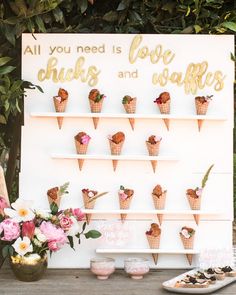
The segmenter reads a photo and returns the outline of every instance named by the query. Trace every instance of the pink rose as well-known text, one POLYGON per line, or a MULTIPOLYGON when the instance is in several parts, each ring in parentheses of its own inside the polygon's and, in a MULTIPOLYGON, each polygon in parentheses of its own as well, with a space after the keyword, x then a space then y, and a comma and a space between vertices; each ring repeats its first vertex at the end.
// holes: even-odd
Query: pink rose
POLYGON ((19 224, 15 222, 9 218, 7 219, 6 219, 0 223, 0 236, 3 232, 3 238, 2 236, 1 240, 6 241, 12 241, 16 239, 20 236, 20 228, 19 224))
POLYGON ((64 230, 69 230, 73 224, 73 222, 71 218, 67 216, 63 215, 61 215, 60 217, 59 215, 60 225, 64 230))
POLYGON ((49 250, 55 252, 59 250, 60 250, 60 249, 57 244, 56 241, 50 241, 49 243, 48 241, 48 246, 49 250))
POLYGON ((59 249, 65 244, 68 240, 65 233, 62 228, 59 228, 54 225, 50 222, 43 221, 41 225, 40 226, 41 233, 44 234, 48 242, 52 242, 56 243, 56 247, 53 247, 51 244, 51 247, 59 249))
POLYGON ((121 200, 126 200, 127 199, 127 195, 125 194, 123 190, 120 190, 119 192, 119 196, 121 200))
POLYGON ((24 222, 22 225, 22 236, 25 237, 29 237, 27 238, 32 239, 34 235, 35 227, 35 225, 33 221, 26 221, 28 222, 24 222))
POLYGON ((0 215, 4 215, 4 210, 5 208, 9 208, 9 206, 5 198, 0 196, 0 215))
POLYGON ((76 209, 72 209, 72 214, 76 217, 77 221, 82 221, 83 220, 85 215, 81 210, 80 208, 74 208, 76 209))
POLYGON ((91 138, 89 135, 86 135, 82 136, 81 141, 82 139, 82 144, 88 144, 91 138))

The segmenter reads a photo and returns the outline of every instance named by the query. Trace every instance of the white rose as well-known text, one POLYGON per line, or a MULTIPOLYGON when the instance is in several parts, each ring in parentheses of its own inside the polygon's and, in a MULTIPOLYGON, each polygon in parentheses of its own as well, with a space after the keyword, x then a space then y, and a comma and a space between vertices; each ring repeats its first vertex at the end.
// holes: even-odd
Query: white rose
POLYGON ((183 229, 181 232, 181 233, 184 237, 188 239, 189 238, 191 237, 189 233, 186 229, 183 229))
POLYGON ((89 192, 88 195, 88 197, 92 198, 93 196, 94 198, 94 193, 93 192, 89 192))
POLYGON ((41 233, 40 233, 36 235, 37 239, 41 242, 43 243, 47 241, 47 239, 45 235, 41 233))

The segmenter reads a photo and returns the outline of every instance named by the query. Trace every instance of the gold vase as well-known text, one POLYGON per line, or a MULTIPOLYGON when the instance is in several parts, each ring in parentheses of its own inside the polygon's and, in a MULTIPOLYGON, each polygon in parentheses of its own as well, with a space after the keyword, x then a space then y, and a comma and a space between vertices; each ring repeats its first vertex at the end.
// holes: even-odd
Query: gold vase
POLYGON ((25 257, 15 256, 11 256, 10 258, 10 262, 11 270, 12 268, 14 274, 18 280, 28 282, 37 281, 41 279, 47 268, 47 256, 45 255, 44 257, 40 258, 25 257))

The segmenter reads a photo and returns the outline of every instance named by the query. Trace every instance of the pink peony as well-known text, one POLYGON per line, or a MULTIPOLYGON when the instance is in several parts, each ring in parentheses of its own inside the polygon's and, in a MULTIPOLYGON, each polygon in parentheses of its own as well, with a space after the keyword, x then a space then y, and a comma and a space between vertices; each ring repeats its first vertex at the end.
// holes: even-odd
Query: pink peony
POLYGON ((119 196, 121 200, 125 200, 129 197, 124 193, 124 190, 120 190, 119 192, 119 196))
POLYGON ((83 220, 85 215, 81 210, 80 208, 74 208, 76 209, 72 209, 72 214, 76 217, 77 221, 82 221, 83 220))
POLYGON ((71 218, 67 216, 63 215, 61 215, 60 217, 59 215, 60 225, 63 229, 64 230, 69 230, 73 224, 73 222, 71 218))
POLYGON ((41 233, 44 234, 47 239, 48 243, 48 246, 50 242, 50 244, 53 249, 58 249, 53 251, 55 251, 59 250, 68 240, 65 233, 62 228, 59 228, 54 225, 50 222, 43 221, 41 225, 40 226, 41 233), (56 242, 56 247, 55 245, 56 242))
POLYGON ((22 236, 25 237, 29 237, 27 238, 32 239, 34 235, 35 227, 35 225, 33 221, 27 221, 23 223, 22 226, 22 236))
POLYGON ((2 236, 1 240, 6 241, 12 241, 16 239, 20 236, 20 228, 19 224, 13 221, 12 219, 8 218, 1 222, 0 225, 0 234, 4 233, 3 234, 3 238, 2 236))
POLYGON ((9 208, 9 206, 5 198, 0 196, 0 214, 3 215, 4 215, 4 210, 5 208, 9 208))

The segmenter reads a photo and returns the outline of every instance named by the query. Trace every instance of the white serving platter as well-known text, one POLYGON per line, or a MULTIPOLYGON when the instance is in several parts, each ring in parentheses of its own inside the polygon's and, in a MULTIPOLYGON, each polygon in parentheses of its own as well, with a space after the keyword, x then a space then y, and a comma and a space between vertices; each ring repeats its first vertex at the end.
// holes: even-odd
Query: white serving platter
POLYGON ((205 288, 180 288, 174 287, 176 282, 184 278, 187 274, 192 275, 198 271, 200 269, 194 269, 192 270, 184 273, 174 278, 164 282, 163 283, 162 285, 165 290, 176 293, 187 294, 207 294, 212 293, 236 281, 236 277, 225 277, 225 279, 221 281, 217 280, 215 284, 209 285, 209 287, 205 288))

